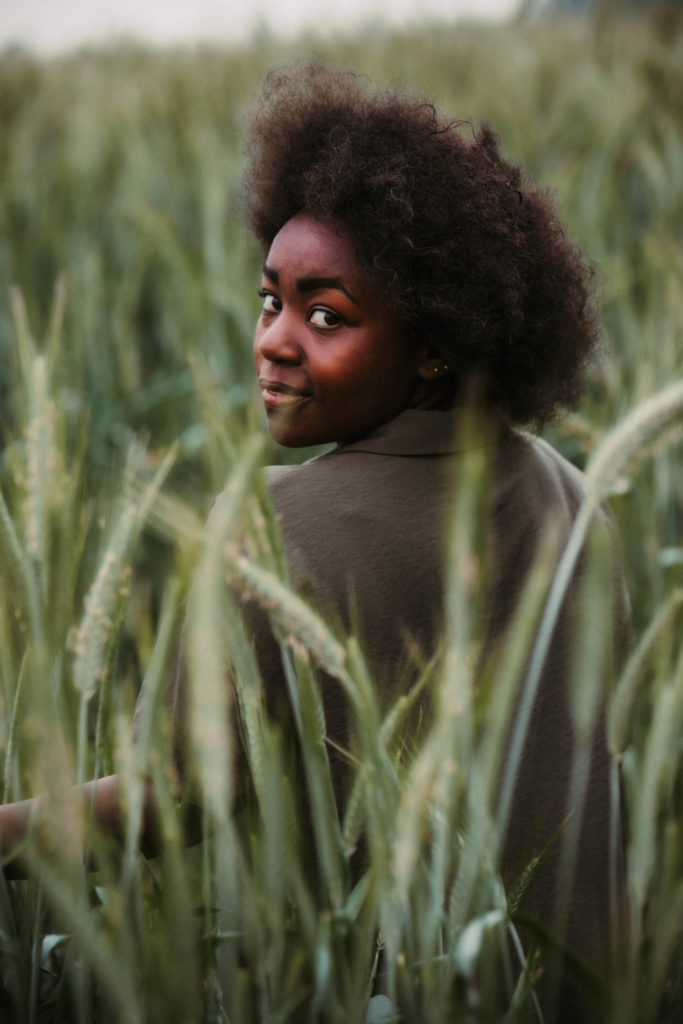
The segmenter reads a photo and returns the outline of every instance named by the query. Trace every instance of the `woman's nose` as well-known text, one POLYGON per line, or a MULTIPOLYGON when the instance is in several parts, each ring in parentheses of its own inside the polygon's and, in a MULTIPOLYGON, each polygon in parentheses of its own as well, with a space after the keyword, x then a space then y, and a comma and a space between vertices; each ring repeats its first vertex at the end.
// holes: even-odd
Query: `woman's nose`
POLYGON ((303 356, 302 350, 296 335, 295 325, 292 318, 281 312, 275 321, 257 331, 256 346, 258 351, 263 358, 274 363, 301 363, 303 356))

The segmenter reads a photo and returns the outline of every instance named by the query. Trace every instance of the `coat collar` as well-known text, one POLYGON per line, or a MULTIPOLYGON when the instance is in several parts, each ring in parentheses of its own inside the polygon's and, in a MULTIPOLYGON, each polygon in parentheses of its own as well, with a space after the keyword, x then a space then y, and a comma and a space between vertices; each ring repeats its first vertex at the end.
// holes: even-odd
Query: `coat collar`
POLYGON ((502 422, 498 416, 479 417, 475 424, 465 416, 462 409, 444 411, 407 409, 390 421, 375 429, 361 439, 339 444, 330 454, 343 454, 353 452, 367 452, 384 455, 403 456, 446 455, 493 443, 501 430, 502 422))

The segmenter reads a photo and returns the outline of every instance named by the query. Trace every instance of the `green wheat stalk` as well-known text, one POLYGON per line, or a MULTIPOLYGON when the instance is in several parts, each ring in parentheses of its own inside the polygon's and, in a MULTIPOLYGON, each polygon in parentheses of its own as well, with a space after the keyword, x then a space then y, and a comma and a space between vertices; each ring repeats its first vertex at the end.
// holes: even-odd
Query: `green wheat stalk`
POLYGON ((552 584, 531 657, 513 733, 505 771, 498 816, 499 828, 504 828, 509 814, 513 789, 524 740, 543 667, 559 612, 583 548, 587 532, 605 491, 619 476, 627 462, 634 466, 644 451, 645 444, 683 413, 683 380, 676 382, 642 403, 625 418, 602 442, 596 451, 586 471, 587 491, 574 523, 552 584))
POLYGON ((678 613, 683 603, 683 591, 677 589, 660 608, 630 656, 622 672, 609 704, 607 724, 607 736, 610 753, 616 762, 620 762, 629 743, 633 722, 634 706, 639 693, 647 678, 646 672, 659 645, 666 637, 672 634, 678 613))

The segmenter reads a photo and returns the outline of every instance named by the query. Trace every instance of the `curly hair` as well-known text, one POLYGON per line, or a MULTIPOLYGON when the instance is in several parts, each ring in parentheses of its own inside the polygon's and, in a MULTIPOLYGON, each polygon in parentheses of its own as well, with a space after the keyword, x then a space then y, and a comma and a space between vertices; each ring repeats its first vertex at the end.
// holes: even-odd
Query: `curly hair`
POLYGON ((454 388, 472 372, 486 379, 489 401, 502 410, 513 423, 544 424, 563 406, 574 406, 580 395, 586 365, 598 346, 600 334, 590 289, 591 272, 577 248, 567 238, 548 191, 527 180, 519 166, 501 157, 496 136, 487 124, 476 131, 469 122, 443 120, 429 103, 397 91, 371 91, 357 74, 314 64, 272 70, 265 78, 260 100, 247 119, 247 167, 244 179, 246 218, 266 252, 281 227, 298 212, 341 223, 371 284, 404 316, 411 338, 431 346, 452 369, 454 388))

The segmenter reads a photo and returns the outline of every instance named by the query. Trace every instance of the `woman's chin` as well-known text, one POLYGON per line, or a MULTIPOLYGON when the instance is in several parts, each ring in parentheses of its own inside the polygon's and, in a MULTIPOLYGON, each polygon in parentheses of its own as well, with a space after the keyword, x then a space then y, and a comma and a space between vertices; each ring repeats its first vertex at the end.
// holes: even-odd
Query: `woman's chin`
POLYGON ((267 415, 267 424, 270 435, 280 446, 291 448, 301 448, 326 443, 324 440, 320 440, 315 432, 308 430, 301 424, 297 424, 295 418, 282 411, 275 412, 269 411, 267 415))

